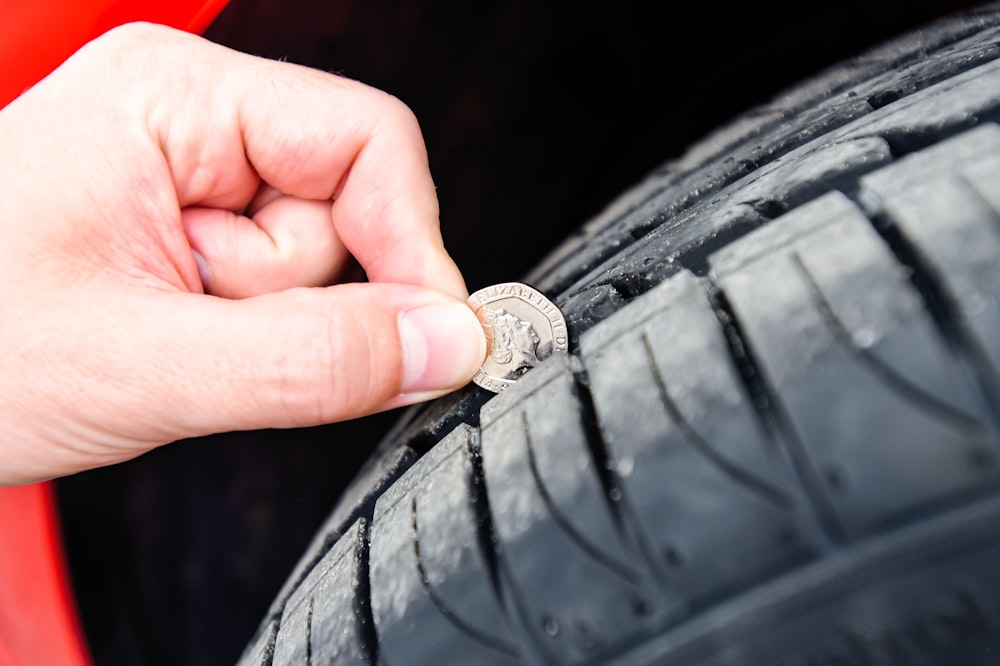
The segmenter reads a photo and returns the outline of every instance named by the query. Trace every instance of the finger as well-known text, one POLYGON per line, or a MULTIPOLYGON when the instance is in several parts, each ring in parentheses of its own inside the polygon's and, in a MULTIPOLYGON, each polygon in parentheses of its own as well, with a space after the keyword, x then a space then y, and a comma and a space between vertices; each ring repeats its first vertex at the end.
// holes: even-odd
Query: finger
POLYGON ((403 285, 377 284, 350 284, 321 289, 297 289, 236 301, 192 295, 170 295, 149 311, 145 339, 133 350, 136 365, 153 363, 146 376, 159 378, 160 385, 150 387, 148 399, 137 402, 147 410, 155 403, 155 411, 142 417, 151 424, 170 423, 175 430, 162 433, 163 441, 220 431, 315 425, 343 420, 426 399, 466 384, 482 363, 486 350, 485 336, 474 314, 464 303, 442 293, 403 285), (158 368, 154 359, 171 359, 171 368, 158 368))
MULTIPOLYGON (((257 177, 284 193, 305 199, 335 199, 332 219, 340 238, 374 281, 397 282, 434 288, 464 298, 467 294, 462 276, 444 248, 439 229, 437 200, 420 127, 410 109, 394 97, 363 84, 306 67, 264 59, 233 51, 192 35, 155 26, 132 25, 114 32, 99 48, 127 56, 138 72, 127 81, 134 96, 140 86, 150 107, 144 114, 150 134, 166 159, 180 206, 206 206, 242 210, 258 190, 257 177), (154 83, 144 73, 154 66, 162 75, 154 83), (192 70, 191 61, 202 65, 192 70)), ((96 53, 105 61, 109 53, 96 53)))
POLYGON ((300 286, 321 286, 331 284, 342 272, 350 257, 347 250, 336 234, 332 223, 330 202, 306 200, 285 196, 267 199, 250 218, 220 209, 195 207, 182 210, 182 221, 188 240, 198 259, 202 283, 206 293, 229 298, 242 298, 300 286))
POLYGON ((352 117, 346 121, 351 132, 339 135, 340 148, 354 157, 349 164, 327 164, 330 158, 316 150, 331 138, 310 136, 319 130, 305 118, 291 118, 282 106, 256 103, 242 111, 247 156, 265 181, 282 191, 315 197, 324 194, 334 198, 333 223, 343 243, 363 266, 371 280, 430 286, 464 298, 468 295, 462 277, 444 247, 439 228, 437 198, 419 125, 410 110, 399 101, 377 90, 348 81, 333 79, 317 72, 308 72, 306 78, 317 77, 308 91, 317 98, 295 105, 301 109, 316 104, 320 109, 334 103, 332 80, 337 83, 342 113, 352 117), (267 129, 290 122, 301 131, 284 136, 284 141, 277 147, 267 129))

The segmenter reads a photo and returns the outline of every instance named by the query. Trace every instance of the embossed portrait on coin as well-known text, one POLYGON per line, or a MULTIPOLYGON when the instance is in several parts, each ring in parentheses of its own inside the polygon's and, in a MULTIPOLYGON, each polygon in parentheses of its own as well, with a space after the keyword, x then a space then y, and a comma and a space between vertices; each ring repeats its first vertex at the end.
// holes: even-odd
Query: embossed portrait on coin
POLYGON ((485 313, 488 321, 487 326, 492 330, 492 339, 491 360, 509 369, 510 374, 514 374, 523 369, 532 367, 540 363, 539 348, 540 339, 532 324, 500 308, 496 310, 487 309, 485 313))

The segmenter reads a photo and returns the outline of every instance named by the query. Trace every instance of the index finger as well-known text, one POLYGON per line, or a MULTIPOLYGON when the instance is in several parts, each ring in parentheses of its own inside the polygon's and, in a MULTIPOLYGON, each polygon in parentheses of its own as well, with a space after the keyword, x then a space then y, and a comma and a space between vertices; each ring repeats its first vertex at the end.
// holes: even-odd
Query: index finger
POLYGON ((460 272, 445 249, 440 233, 437 198, 421 130, 413 112, 397 98, 364 84, 310 68, 244 54, 183 33, 162 28, 150 28, 154 35, 143 35, 144 51, 169 78, 169 95, 159 79, 148 120, 170 167, 180 206, 195 205, 225 207, 239 211, 257 189, 245 180, 256 176, 282 192, 306 199, 331 199, 333 224, 343 243, 364 268, 370 281, 402 283, 437 289, 464 299, 468 294, 460 272), (173 68, 164 65, 170 61, 184 61, 173 68), (161 48, 150 49, 154 40, 161 48))
MULTIPOLYGON (((285 192, 308 196, 315 187, 332 199, 332 221, 342 242, 365 269, 371 281, 404 283, 440 289, 464 299, 468 295, 460 273, 445 249, 440 232, 438 203, 419 122, 409 108, 397 98, 359 83, 316 72, 317 78, 307 87, 294 86, 294 111, 285 104, 251 102, 242 109, 243 138, 248 159, 264 180, 285 192), (351 158, 346 165, 333 157, 334 152, 351 158), (276 130, 283 133, 280 143, 274 140, 276 130), (329 115, 317 112, 321 109, 330 109, 329 115)), ((252 97, 244 95, 244 105, 252 97)))

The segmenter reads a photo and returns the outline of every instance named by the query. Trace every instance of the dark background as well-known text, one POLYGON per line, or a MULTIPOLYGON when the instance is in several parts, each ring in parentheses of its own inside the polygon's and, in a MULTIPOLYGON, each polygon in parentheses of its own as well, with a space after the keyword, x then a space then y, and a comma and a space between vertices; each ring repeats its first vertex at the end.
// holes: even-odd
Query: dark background
MULTIPOLYGON (((508 1, 491 3, 361 0, 233 0, 205 36, 239 50, 335 71, 395 94, 414 110, 423 127, 439 196, 444 239, 473 290, 494 282, 517 280, 557 242, 641 176, 729 118, 840 59, 971 2, 882 1, 822 3, 740 2, 659 3, 625 0, 610 3, 508 1)), ((282 583, 345 484, 397 415, 389 413, 353 422, 300 430, 226 434, 172 445, 126 464, 69 477, 58 483, 67 547, 83 619, 97 664, 233 664, 282 583)))

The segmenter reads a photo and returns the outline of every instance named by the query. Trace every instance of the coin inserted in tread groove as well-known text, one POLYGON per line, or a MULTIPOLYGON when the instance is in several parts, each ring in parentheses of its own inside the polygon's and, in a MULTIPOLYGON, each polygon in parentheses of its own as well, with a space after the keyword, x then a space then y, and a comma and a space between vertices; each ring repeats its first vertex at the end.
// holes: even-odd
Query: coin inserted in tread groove
POLYGON ((487 336, 488 348, 486 359, 473 380, 477 385, 497 393, 513 383, 529 369, 554 353, 566 351, 568 347, 568 336, 566 323, 558 307, 537 290, 525 284, 512 282, 494 285, 478 290, 469 297, 468 303, 479 319, 487 336))

